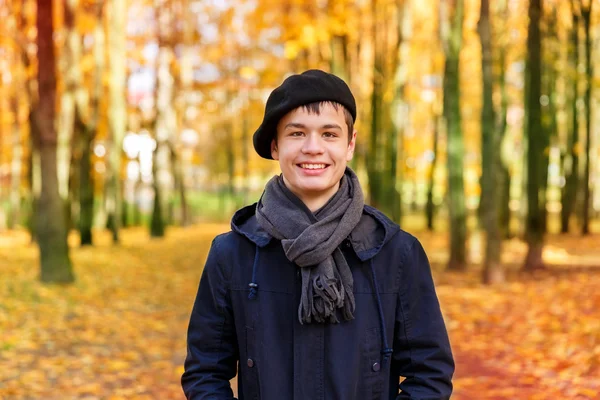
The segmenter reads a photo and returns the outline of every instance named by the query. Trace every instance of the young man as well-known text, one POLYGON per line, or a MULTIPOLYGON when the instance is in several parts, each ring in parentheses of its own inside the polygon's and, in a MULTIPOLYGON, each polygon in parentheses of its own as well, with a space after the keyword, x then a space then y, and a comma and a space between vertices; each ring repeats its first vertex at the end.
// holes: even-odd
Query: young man
POLYGON ((353 127, 356 116, 355 100, 347 85, 339 77, 317 70, 311 70, 289 77, 271 93, 267 103, 263 122, 254 135, 254 149, 264 158, 278 160, 282 174, 269 180, 259 202, 240 210, 232 217, 231 232, 215 237, 208 256, 191 316, 188 333, 188 348, 182 387, 188 399, 233 399, 229 380, 238 375, 238 399, 288 400, 449 399, 452 389, 453 359, 426 255, 420 243, 377 210, 365 205, 359 181, 347 164, 353 157, 357 134, 353 127))

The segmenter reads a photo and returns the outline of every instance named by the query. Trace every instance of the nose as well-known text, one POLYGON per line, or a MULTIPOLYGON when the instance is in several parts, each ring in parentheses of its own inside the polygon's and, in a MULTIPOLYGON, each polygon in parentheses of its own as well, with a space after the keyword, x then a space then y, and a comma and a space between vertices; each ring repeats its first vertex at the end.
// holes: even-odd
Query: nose
POLYGON ((319 133, 308 134, 302 148, 302 152, 305 154, 322 154, 324 150, 323 151, 323 147, 319 133))

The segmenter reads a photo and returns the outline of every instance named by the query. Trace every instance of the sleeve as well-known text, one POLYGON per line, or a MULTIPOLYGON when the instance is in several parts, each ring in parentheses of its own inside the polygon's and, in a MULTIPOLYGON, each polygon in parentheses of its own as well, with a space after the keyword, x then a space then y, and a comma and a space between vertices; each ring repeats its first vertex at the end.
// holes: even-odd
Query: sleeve
POLYGON ((452 392, 452 378, 455 366, 447 332, 435 290, 428 259, 420 242, 414 238, 403 266, 398 297, 392 366, 392 374, 406 378, 399 384, 400 392, 395 400, 409 399, 434 400, 449 399, 452 392))
POLYGON ((229 381, 236 375, 239 356, 233 316, 228 287, 228 281, 219 262, 218 237, 213 242, 202 274, 198 291, 191 314, 187 335, 187 354, 184 364, 184 372, 181 378, 182 388, 188 400, 216 399, 223 400, 234 399, 232 390, 229 381))

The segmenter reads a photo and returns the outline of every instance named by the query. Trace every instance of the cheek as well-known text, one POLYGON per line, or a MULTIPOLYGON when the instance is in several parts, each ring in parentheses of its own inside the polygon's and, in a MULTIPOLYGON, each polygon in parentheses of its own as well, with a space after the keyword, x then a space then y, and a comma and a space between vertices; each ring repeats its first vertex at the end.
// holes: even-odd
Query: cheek
POLYGON ((347 159, 350 154, 348 147, 345 144, 335 148, 334 158, 339 161, 347 161, 347 159))
POLYGON ((279 152, 279 156, 280 160, 290 161, 291 157, 292 159, 290 152, 285 149, 280 149, 279 152))
POLYGON ((290 169, 294 166, 294 162, 295 156, 294 158, 293 154, 288 151, 281 151, 280 149, 279 155, 279 159, 280 165, 282 169, 290 169))

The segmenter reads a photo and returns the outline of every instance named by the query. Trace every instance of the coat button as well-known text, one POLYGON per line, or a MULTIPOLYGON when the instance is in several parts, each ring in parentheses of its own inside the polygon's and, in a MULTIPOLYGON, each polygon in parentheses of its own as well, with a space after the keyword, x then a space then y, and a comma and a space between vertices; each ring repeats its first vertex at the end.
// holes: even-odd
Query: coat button
POLYGON ((254 361, 250 358, 248 358, 247 362, 247 366, 250 368, 252 368, 254 365, 254 361))
POLYGON ((372 370, 375 372, 379 371, 381 367, 379 363, 375 362, 372 366, 372 370))

